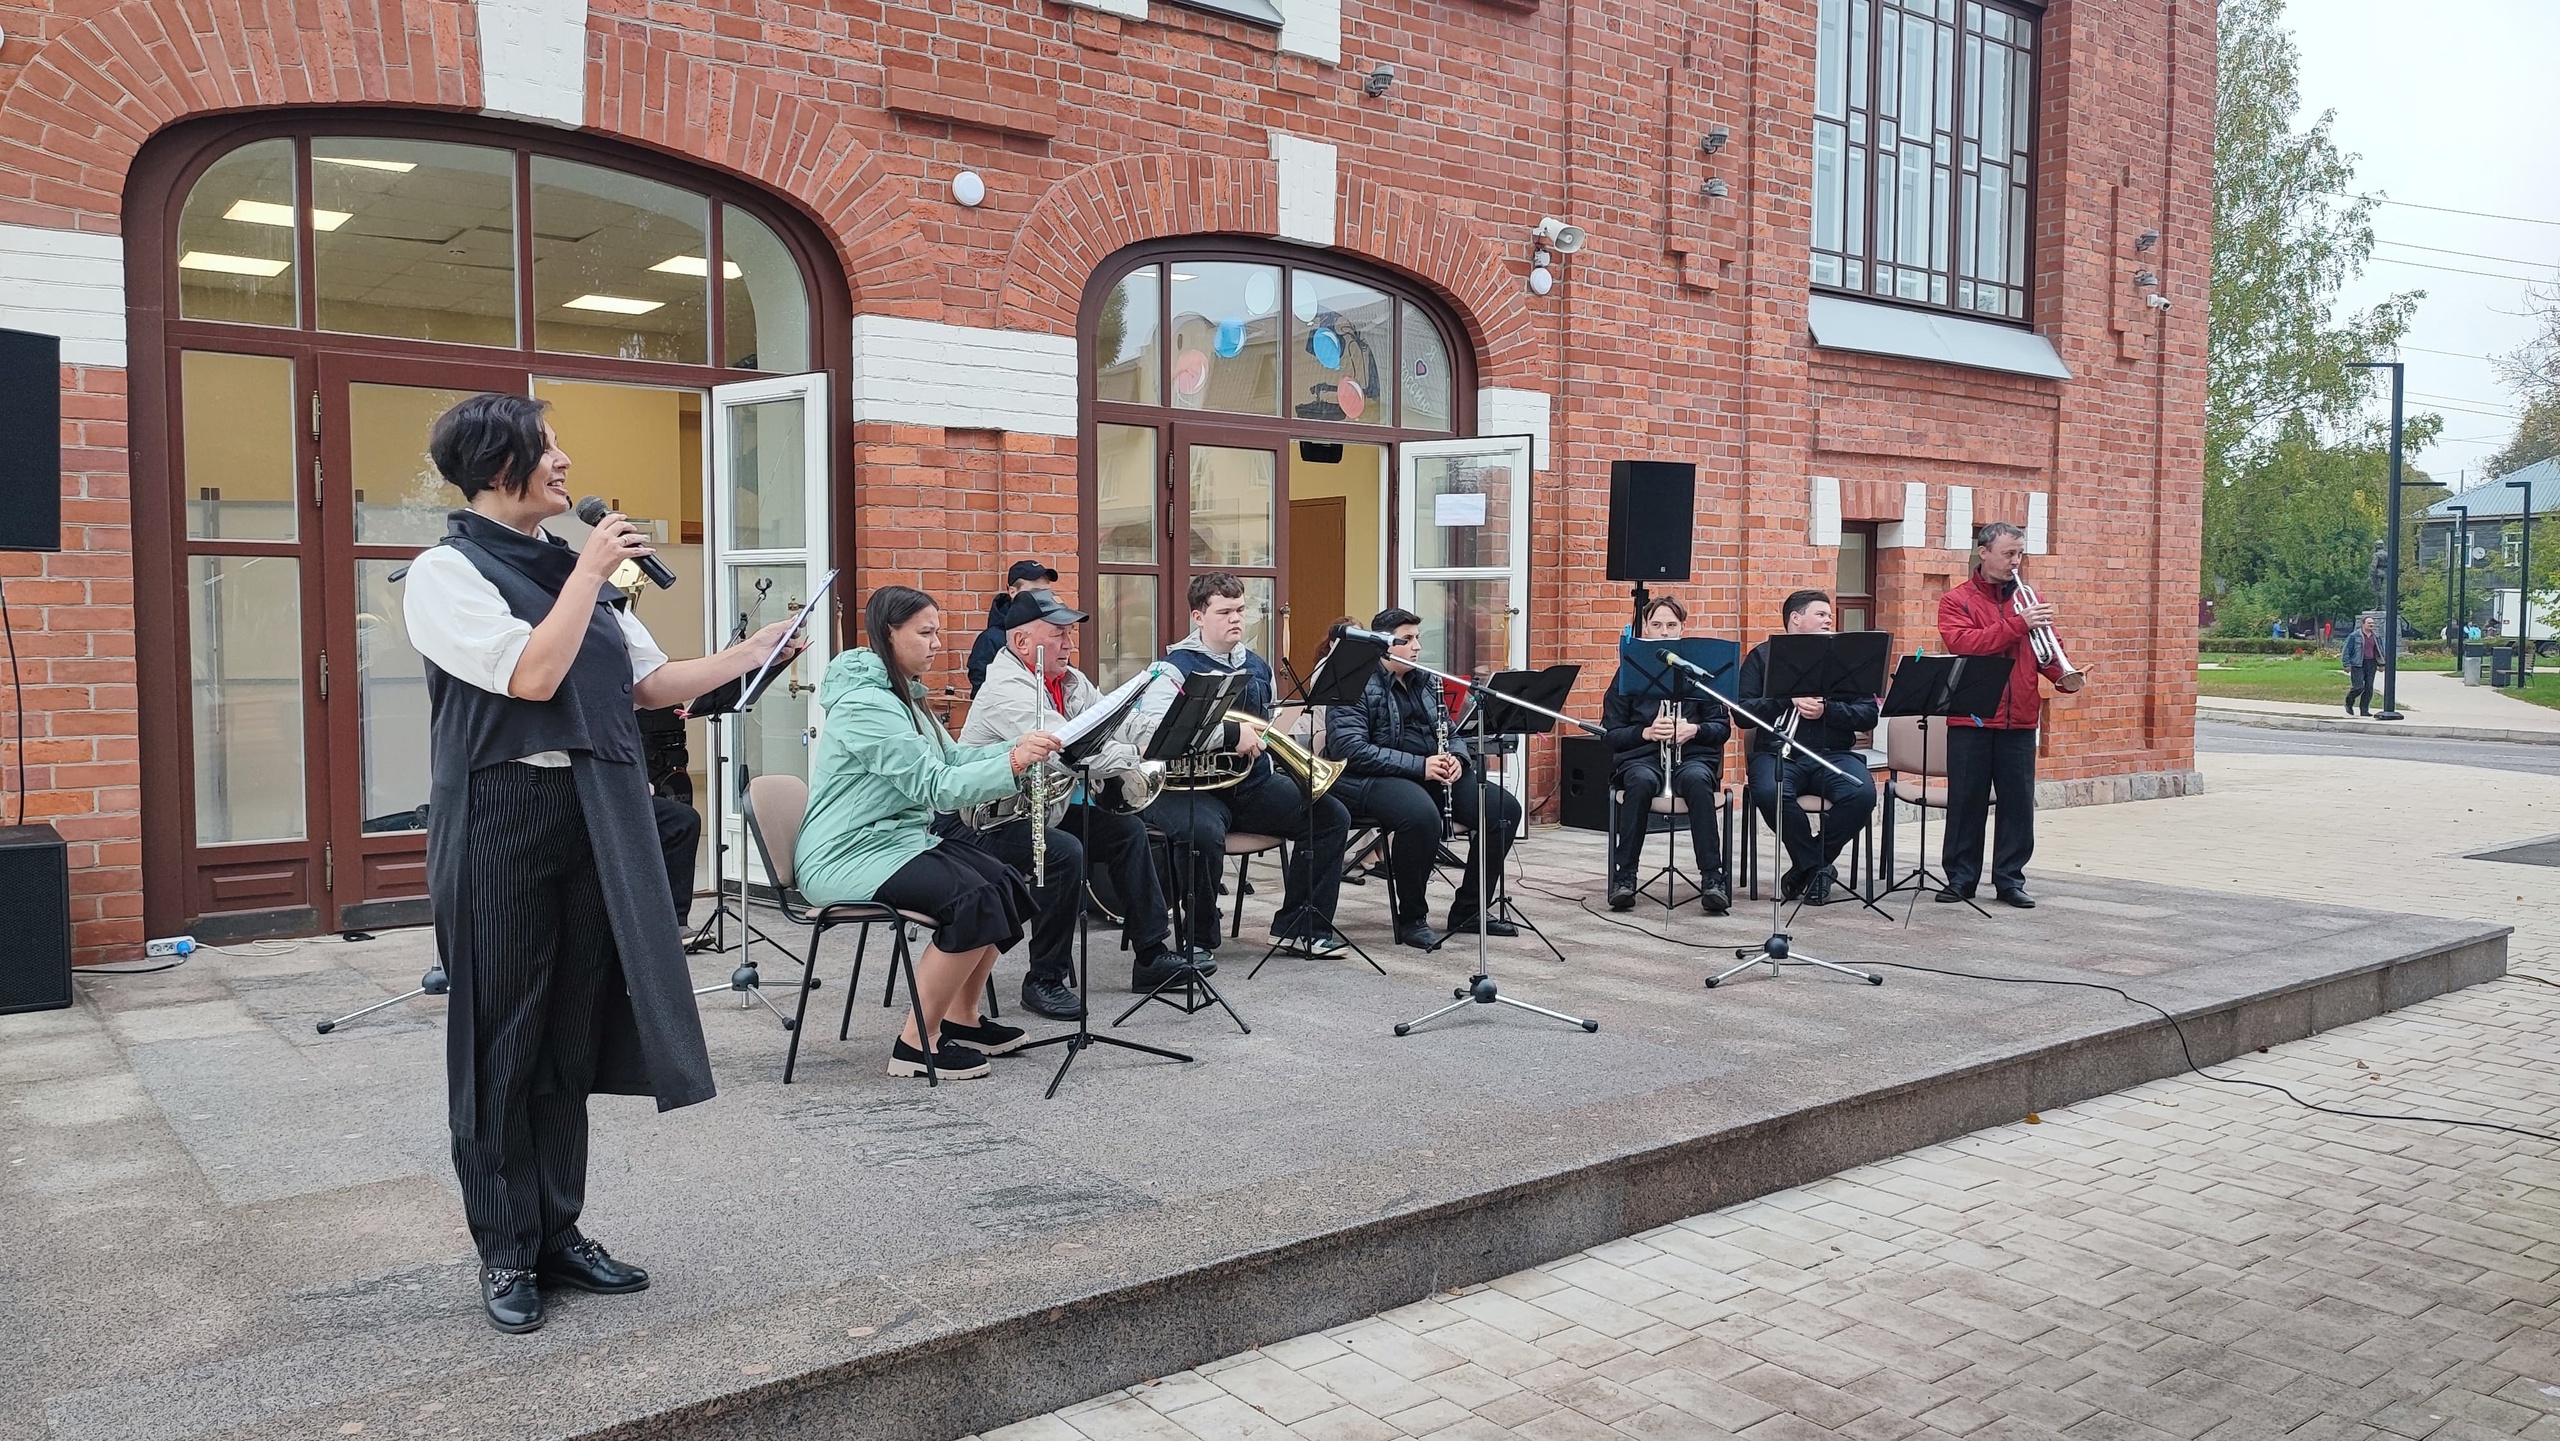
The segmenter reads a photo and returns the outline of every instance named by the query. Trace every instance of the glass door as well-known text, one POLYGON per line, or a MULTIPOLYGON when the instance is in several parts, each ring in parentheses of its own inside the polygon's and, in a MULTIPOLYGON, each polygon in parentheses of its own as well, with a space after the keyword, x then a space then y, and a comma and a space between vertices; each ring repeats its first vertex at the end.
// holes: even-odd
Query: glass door
POLYGON ((1398 565, 1400 603, 1422 617, 1422 660, 1437 668, 1473 677, 1526 666, 1530 476, 1530 439, 1524 436, 1405 442, 1398 447, 1399 506, 1398 565))
POLYGON ((1175 566, 1164 620, 1166 640, 1180 639, 1189 630, 1188 588, 1193 575, 1217 570, 1236 574, 1246 589, 1248 646, 1268 660, 1279 656, 1286 610, 1281 578, 1286 573, 1285 490, 1279 441, 1180 425, 1174 431, 1180 503, 1172 507, 1179 527, 1176 540, 1183 563, 1175 566))
MULTIPOLYGON (((721 648, 805 607, 830 565, 826 375, 813 373, 716 387, 711 392, 710 548, 712 552, 710 645, 721 648)), ((786 773, 808 779, 810 751, 821 720, 817 683, 832 653, 833 616, 853 600, 841 578, 826 614, 810 618, 811 646, 751 711, 719 722, 709 739, 717 829, 735 873, 742 866, 752 883, 765 883, 738 819, 744 776, 786 773)))
POLYGON ((433 421, 458 402, 482 391, 524 392, 528 378, 519 371, 323 355, 317 408, 323 504, 315 511, 324 549, 325 619, 316 663, 319 723, 327 737, 330 814, 323 859, 324 925, 334 930, 417 924, 428 918, 424 817, 430 784, 429 711, 422 659, 409 640, 399 575, 420 552, 438 543, 461 495, 445 483, 426 452, 433 421))

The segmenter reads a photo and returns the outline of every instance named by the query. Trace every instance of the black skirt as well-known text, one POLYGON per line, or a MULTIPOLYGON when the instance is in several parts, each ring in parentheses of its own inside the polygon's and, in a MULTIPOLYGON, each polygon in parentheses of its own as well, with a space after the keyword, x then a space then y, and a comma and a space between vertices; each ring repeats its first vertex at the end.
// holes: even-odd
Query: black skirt
POLYGON ((935 919, 934 945, 947 953, 960 954, 993 944, 1000 952, 1020 944, 1037 907, 1025 878, 1017 870, 971 844, 945 839, 901 866, 873 894, 877 902, 935 919))

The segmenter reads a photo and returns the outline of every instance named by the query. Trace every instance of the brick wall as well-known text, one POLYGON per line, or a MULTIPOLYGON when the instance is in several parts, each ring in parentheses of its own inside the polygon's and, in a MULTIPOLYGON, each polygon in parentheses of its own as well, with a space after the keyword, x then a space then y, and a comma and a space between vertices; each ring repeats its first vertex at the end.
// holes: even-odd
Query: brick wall
MULTIPOLYGON (((1676 588, 1711 630, 1756 636, 1787 589, 1830 580, 1834 555, 1810 539, 1811 475, 1835 476, 1862 497, 1928 485, 1926 543, 1881 555, 1882 622, 1907 639, 1932 637, 1936 591, 1965 573, 1942 533, 1950 487, 1971 488, 1983 518, 2039 493, 2049 501, 2051 551, 2034 564, 2092 689, 2054 704, 2045 775, 2057 779, 2184 771, 2192 765, 2192 652, 2210 194, 2213 8, 2199 0, 2057 0, 2045 14, 2034 320, 2075 374, 2068 384, 1813 349, 1806 321, 1814 1, 1352 3, 1342 7, 1338 65, 1287 52, 1267 30, 1158 3, 593 0, 581 73, 509 53, 509 94, 581 97, 586 129, 752 179, 800 208, 833 244, 861 315, 1018 334, 979 345, 1037 371, 1055 360, 1096 265, 1127 243, 1186 232, 1276 235, 1309 222, 1282 201, 1281 171, 1332 148, 1336 247, 1411 275, 1449 303, 1476 349, 1480 386, 1547 397, 1549 462, 1537 477, 1531 605, 1538 660, 1610 667, 1625 591, 1602 576, 1608 464, 1617 458, 1693 457, 1701 468, 1694 583, 1676 588), (1526 293, 1527 233, 1542 215, 1567 216, 1592 236, 1544 299, 1526 293), (2129 284, 2135 267, 2160 271, 2172 312, 2146 310, 2129 284), (957 206, 948 183, 964 167, 986 178, 985 205, 957 206), (1381 62, 1398 71, 1386 97, 1365 97, 1359 81, 1381 62), (1712 124, 1733 134, 1714 158, 1696 145, 1712 124), (2137 262, 2131 237, 2148 228, 2165 239, 2137 262)), ((483 106, 479 8, 467 0, 304 0, 292 8, 155 0, 0 0, 0 224, 114 232, 125 168, 150 134, 179 118, 225 108, 363 102, 471 112, 483 106)), ((39 567, 50 590, 10 595, 23 634, 43 638, 38 811, 67 818, 85 846, 83 955, 132 940, 136 815, 119 372, 68 375, 81 547, 39 567)), ((849 599, 886 580, 921 584, 973 614, 1005 556, 1043 553, 1073 571, 1077 454, 1048 375, 1035 422, 930 383, 931 406, 857 415, 845 485, 861 540, 849 599)), ((908 356, 919 329, 873 325, 874 357, 908 356)), ((545 0, 512 5, 509 23, 556 14, 545 0)))

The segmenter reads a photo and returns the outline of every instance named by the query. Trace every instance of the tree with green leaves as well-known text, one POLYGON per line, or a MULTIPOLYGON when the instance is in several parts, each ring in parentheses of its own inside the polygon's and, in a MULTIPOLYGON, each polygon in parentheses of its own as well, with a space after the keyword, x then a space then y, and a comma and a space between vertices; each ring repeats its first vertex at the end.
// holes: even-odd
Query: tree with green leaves
MULTIPOLYGON (((2274 466, 2267 484, 2285 492, 2304 483, 2345 484, 2353 466, 2310 463, 2310 450, 2342 443, 2369 450, 2376 439, 2363 403, 2373 394, 2375 374, 2351 367, 2395 349, 2423 292, 2402 293, 2364 311, 2338 314, 2337 295, 2365 266, 2373 247, 2372 200, 2350 198, 2355 158, 2337 150, 2327 112, 2299 130, 2298 52, 2283 24, 2283 0, 2225 0, 2220 11, 2214 272, 2211 294, 2203 555, 2207 593, 2261 584, 2281 565, 2310 559, 2292 544, 2309 540, 2310 529, 2294 531, 2283 556, 2273 549, 2275 516, 2250 478, 2256 468, 2274 466)), ((2411 451, 2436 432, 2413 421, 2408 428, 2411 451)), ((2370 563, 2369 538, 2352 558, 2359 572, 2370 563)), ((2339 523, 2329 538, 2344 547, 2354 527, 2339 523)), ((2344 491, 2308 504, 2345 505, 2344 491)))

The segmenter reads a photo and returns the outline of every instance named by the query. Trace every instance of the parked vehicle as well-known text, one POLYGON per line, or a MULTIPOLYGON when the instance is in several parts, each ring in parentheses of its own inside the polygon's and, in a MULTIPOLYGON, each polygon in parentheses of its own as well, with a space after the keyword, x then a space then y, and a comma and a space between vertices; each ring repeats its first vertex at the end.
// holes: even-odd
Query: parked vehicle
POLYGON ((2560 656, 2560 627, 2555 627, 2555 598, 2547 593, 2535 597, 2530 616, 2519 622, 2519 600, 2522 592, 2514 588, 2498 588, 2490 593, 2491 611, 2497 630, 2506 635, 2523 637, 2532 644, 2536 655, 2544 657, 2560 656))

